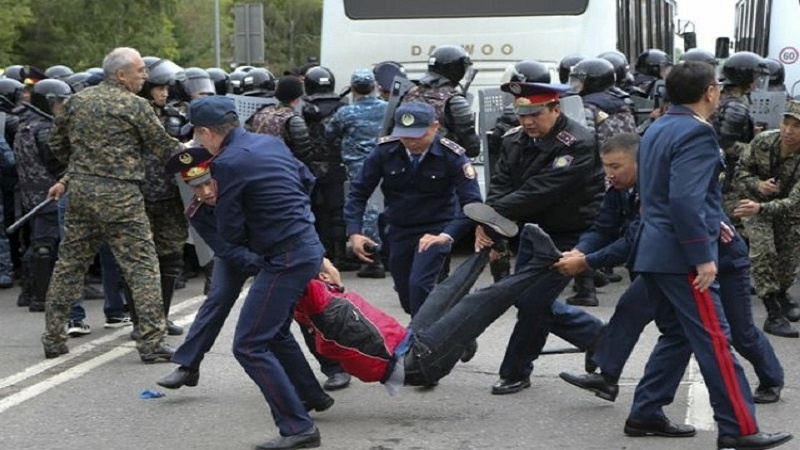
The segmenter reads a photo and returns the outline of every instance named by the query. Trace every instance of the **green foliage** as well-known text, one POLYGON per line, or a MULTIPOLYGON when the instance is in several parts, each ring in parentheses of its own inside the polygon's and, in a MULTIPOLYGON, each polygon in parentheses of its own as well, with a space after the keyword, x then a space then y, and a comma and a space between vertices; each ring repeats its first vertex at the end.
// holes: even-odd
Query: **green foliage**
POLYGON ((0 67, 13 64, 13 51, 14 43, 18 40, 21 27, 30 21, 31 17, 30 4, 30 0, 0 0, 0 27, 0 67))

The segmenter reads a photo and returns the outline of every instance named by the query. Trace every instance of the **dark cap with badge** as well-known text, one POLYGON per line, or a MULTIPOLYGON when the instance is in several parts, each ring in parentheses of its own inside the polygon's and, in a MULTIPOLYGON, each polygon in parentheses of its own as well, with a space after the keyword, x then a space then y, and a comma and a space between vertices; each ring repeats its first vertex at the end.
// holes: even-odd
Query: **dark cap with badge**
POLYGON ((394 114, 394 128, 390 136, 404 138, 419 138, 425 135, 429 126, 433 124, 436 120, 434 108, 429 104, 418 102, 401 103, 394 114))
POLYGON ((239 119, 235 102, 231 97, 213 95, 200 98, 194 100, 189 104, 188 117, 192 126, 214 126, 221 125, 235 121, 239 119))
POLYGON ((165 166, 166 170, 171 173, 180 173, 183 180, 190 186, 197 186, 202 184, 211 179, 211 174, 210 167, 213 156, 208 150, 202 147, 189 147, 173 155, 167 162, 165 166))
POLYGON ((514 107, 516 115, 529 115, 538 114, 545 106, 559 101, 561 95, 570 91, 570 86, 558 84, 515 82, 501 84, 501 90, 510 93, 514 96, 514 107))

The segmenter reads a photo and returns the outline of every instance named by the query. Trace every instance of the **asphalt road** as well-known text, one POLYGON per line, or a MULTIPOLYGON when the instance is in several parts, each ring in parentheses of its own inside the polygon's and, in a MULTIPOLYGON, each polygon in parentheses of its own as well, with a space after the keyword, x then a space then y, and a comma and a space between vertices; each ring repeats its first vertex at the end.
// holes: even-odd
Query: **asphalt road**
MULTIPOLYGON (((70 340, 70 355, 53 360, 44 360, 39 337, 43 328, 43 314, 16 307, 17 288, 0 291, 0 450, 105 450, 247 449, 278 434, 262 396, 231 355, 230 346, 238 309, 234 310, 215 346, 204 361, 199 386, 166 392, 164 398, 141 400, 138 394, 149 388, 158 388, 154 381, 174 369, 171 364, 143 365, 127 335, 129 329, 103 330, 102 300, 85 302, 93 334, 70 340)), ((531 388, 515 395, 495 396, 490 394, 516 312, 510 311, 481 335, 479 352, 471 362, 460 365, 434 389, 405 388, 400 396, 390 398, 382 386, 354 381, 349 388, 332 393, 337 402, 329 411, 313 414, 322 434, 323 449, 409 450, 414 449, 626 449, 673 450, 678 446, 687 449, 715 449, 716 434, 703 399, 701 376, 690 370, 668 413, 673 420, 695 424, 701 430, 695 438, 626 438, 621 431, 632 399, 634 388, 658 333, 651 325, 642 337, 622 377, 620 397, 613 404, 561 382, 558 372, 583 370, 583 354, 547 355, 537 360, 531 388)), ((799 431, 797 348, 797 340, 770 337, 786 369, 786 384, 780 404, 758 406, 758 419, 764 431, 799 431)), ((356 290, 390 313, 407 321, 394 295, 390 280, 362 280, 349 273, 344 276, 349 289, 356 290)), ((202 279, 197 278, 177 294, 172 318, 188 324, 201 302, 202 279)), ((617 298, 625 287, 625 281, 599 289, 601 306, 589 310, 606 321, 611 315, 617 298)), ((754 311, 759 325, 766 315, 759 304, 754 311)), ((566 347, 556 338, 551 338, 547 348, 566 347)), ((748 363, 744 363, 753 388, 756 380, 748 363)), ((488 269, 477 286, 490 284, 488 269)), ((175 345, 182 343, 182 336, 168 339, 175 345)), ((799 441, 783 448, 800 448, 799 441)))

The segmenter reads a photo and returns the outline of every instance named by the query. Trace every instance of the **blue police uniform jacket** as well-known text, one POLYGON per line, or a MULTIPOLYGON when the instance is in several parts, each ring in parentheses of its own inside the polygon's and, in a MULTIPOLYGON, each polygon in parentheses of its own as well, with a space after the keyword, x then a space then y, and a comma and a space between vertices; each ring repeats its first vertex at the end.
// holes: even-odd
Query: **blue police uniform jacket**
POLYGON ((273 136, 251 133, 241 128, 237 128, 229 133, 223 141, 219 153, 211 163, 211 172, 218 185, 217 205, 215 209, 219 234, 231 244, 245 246, 258 255, 273 256, 290 239, 314 232, 314 221, 310 208, 309 192, 313 187, 314 179, 307 167, 294 157, 283 141, 273 136))
POLYGON ((376 144, 388 102, 374 96, 368 96, 357 99, 353 104, 344 106, 337 110, 325 128, 325 137, 332 141, 341 138, 341 160, 346 163, 363 161, 376 144))
POLYGON ((619 190, 612 187, 606 191, 600 210, 591 228, 581 235, 576 248, 586 255, 586 262, 591 268, 611 267, 628 262, 639 225, 639 209, 638 192, 634 190, 619 190))
POLYGON ((442 231, 457 240, 469 231, 472 222, 461 213, 461 205, 482 201, 475 170, 464 153, 464 149, 451 141, 437 136, 416 170, 412 170, 411 162, 406 149, 398 139, 383 138, 374 150, 369 154, 359 175, 351 184, 351 188, 345 208, 345 218, 348 235, 361 233, 363 215, 367 200, 382 179, 381 189, 384 195, 385 210, 384 214, 388 224, 395 227, 408 228, 445 224, 442 231))
POLYGON ((723 212, 720 176, 724 169, 720 148, 713 127, 690 109, 679 105, 673 105, 666 114, 649 127, 640 144, 638 155, 638 174, 641 209, 641 226, 637 236, 633 268, 637 272, 685 274, 692 273, 697 265, 717 260, 720 225, 725 216, 723 212))

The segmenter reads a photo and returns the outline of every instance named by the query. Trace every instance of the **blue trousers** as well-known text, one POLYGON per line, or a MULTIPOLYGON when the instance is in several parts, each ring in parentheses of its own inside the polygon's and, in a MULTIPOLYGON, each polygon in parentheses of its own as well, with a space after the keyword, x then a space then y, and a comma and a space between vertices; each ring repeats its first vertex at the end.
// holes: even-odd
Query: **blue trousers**
POLYGON ((299 391, 308 391, 321 388, 301 350, 290 331, 293 310, 307 283, 319 273, 324 251, 316 235, 313 241, 309 240, 294 249, 265 258, 265 266, 256 276, 242 306, 234 337, 233 352, 236 359, 259 388, 270 407, 274 421, 283 436, 295 435, 311 429, 314 424, 305 409, 295 388, 299 391))
POLYGON ((708 389, 720 436, 744 436, 758 432, 752 395, 742 367, 730 350, 729 341, 730 329, 719 298, 719 288, 716 283, 702 294, 691 286, 694 276, 683 274, 641 273, 641 277, 646 285, 647 293, 657 304, 656 322, 662 334, 646 366, 644 375, 636 389, 630 417, 645 420, 655 420, 664 417, 663 406, 673 401, 676 390, 693 351, 708 389))
POLYGON ((438 234, 443 230, 444 224, 425 227, 409 228, 390 227, 387 237, 389 248, 389 266, 394 283, 401 305, 405 311, 414 317, 435 285, 437 278, 451 251, 451 245, 436 245, 423 252, 418 251, 419 240, 425 233, 438 234))

